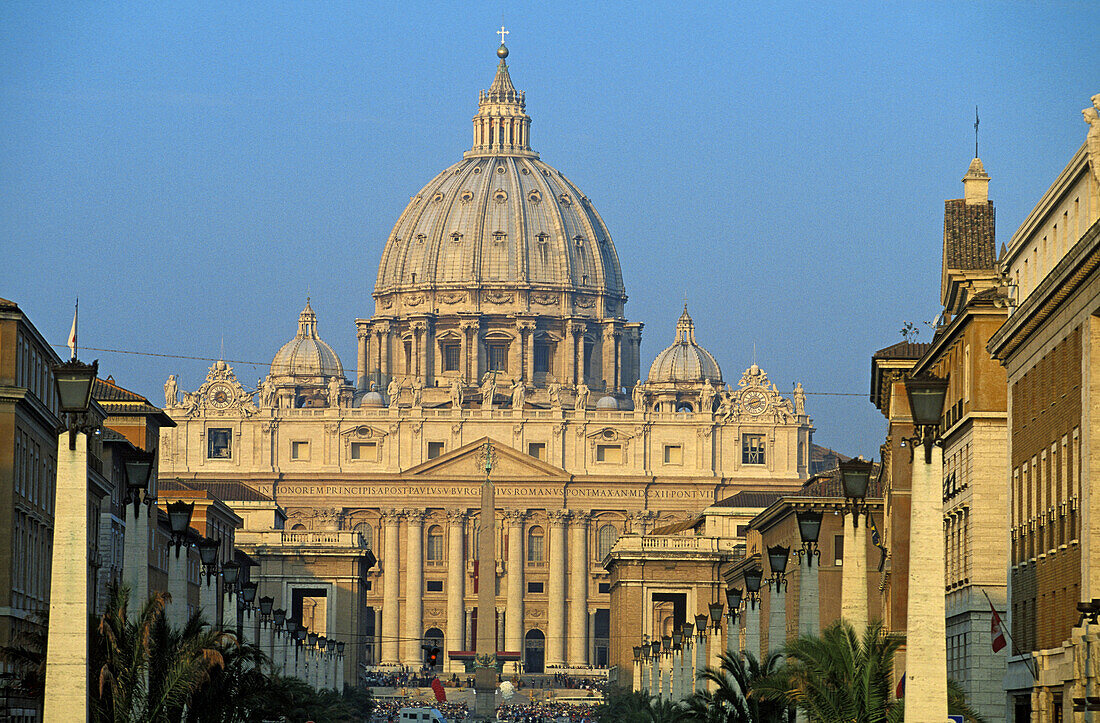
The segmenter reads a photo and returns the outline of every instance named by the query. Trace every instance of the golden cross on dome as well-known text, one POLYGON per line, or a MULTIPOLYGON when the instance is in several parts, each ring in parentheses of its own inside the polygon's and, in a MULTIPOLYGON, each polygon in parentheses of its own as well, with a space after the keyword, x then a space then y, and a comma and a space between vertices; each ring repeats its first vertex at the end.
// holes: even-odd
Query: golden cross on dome
POLYGON ((501 36, 501 45, 505 45, 505 36, 511 33, 506 30, 504 25, 502 23, 501 29, 495 33, 501 36))

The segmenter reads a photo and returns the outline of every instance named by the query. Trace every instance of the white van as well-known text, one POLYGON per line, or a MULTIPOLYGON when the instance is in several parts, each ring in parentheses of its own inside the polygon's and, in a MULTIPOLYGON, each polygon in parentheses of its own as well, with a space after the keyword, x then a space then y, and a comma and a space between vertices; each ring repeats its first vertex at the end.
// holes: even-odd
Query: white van
POLYGON ((425 707, 423 708, 403 708, 399 710, 399 723, 446 723, 446 720, 438 709, 425 707))

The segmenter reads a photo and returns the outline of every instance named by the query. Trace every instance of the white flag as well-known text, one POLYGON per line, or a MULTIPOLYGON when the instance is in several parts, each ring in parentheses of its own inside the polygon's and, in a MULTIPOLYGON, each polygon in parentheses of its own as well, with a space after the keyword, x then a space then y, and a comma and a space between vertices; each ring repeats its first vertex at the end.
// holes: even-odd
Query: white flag
POLYGON ((77 331, 77 322, 78 306, 74 311, 74 316, 71 329, 67 343, 71 353, 71 358, 76 359, 77 331))

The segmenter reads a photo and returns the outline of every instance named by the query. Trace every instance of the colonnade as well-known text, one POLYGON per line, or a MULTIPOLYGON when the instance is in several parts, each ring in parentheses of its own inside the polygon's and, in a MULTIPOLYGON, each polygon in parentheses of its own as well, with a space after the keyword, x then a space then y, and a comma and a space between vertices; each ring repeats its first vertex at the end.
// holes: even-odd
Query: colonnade
MULTIPOLYGON (((478 623, 497 626, 498 649, 523 654, 527 632, 537 628, 545 637, 544 665, 548 667, 563 666, 583 667, 590 664, 591 636, 589 533, 591 516, 583 511, 551 510, 538 524, 547 529, 548 549, 529 550, 527 536, 533 520, 528 510, 510 509, 500 512, 502 530, 507 536, 507 552, 503 555, 501 535, 497 534, 497 563, 494 567, 478 565, 478 584, 492 584, 501 576, 497 608, 487 616, 478 613, 478 623), (532 616, 526 608, 532 597, 527 588, 531 576, 544 583, 544 596, 536 592, 538 613, 532 616)), ((425 629, 439 627, 444 633, 443 657, 449 669, 455 669, 446 658, 447 651, 474 650, 473 617, 477 601, 471 577, 475 546, 466 544, 466 536, 473 533, 479 517, 465 510, 449 510, 446 514, 446 554, 444 570, 445 620, 425 620, 424 588, 427 556, 424 544, 429 513, 423 509, 390 509, 382 512, 383 551, 379 563, 382 570, 381 647, 380 665, 421 666, 425 629)))

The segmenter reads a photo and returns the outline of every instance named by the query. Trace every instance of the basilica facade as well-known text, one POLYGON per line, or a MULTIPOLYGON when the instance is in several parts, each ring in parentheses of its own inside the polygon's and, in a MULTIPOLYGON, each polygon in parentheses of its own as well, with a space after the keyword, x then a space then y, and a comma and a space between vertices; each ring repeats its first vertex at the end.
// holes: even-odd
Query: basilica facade
POLYGON ((800 384, 784 395, 755 363, 726 379, 716 359, 699 344, 687 307, 643 377, 642 324, 626 319, 626 289, 611 235, 587 196, 531 149, 524 93, 513 87, 502 44, 495 78, 478 99, 471 149, 414 195, 385 242, 373 295, 373 314, 356 320, 357 358, 353 375, 319 334, 317 316, 307 301, 293 338, 274 354, 269 374, 253 389, 244 387, 226 362, 216 362, 193 392, 173 375, 165 385, 165 409, 177 426, 162 430, 159 476, 194 483, 240 482, 275 501, 286 514, 285 530, 242 530, 239 547, 253 536, 255 556, 296 555, 307 562, 280 576, 260 568, 260 581, 277 600, 328 598, 318 625, 331 636, 352 641, 347 665, 421 665, 424 643, 447 652, 472 651, 478 625, 494 625, 500 650, 518 653, 524 671, 607 665, 612 614, 605 560, 619 536, 689 519, 708 506, 744 490, 796 491, 809 476, 813 428, 800 384), (325 545, 353 538, 378 559, 348 604, 348 585, 302 555, 299 544, 325 545), (496 449, 496 560, 482 566, 477 558, 479 489, 486 472, 477 455, 487 441, 496 449), (497 586, 496 610, 478 610, 476 590, 485 583, 497 586))

